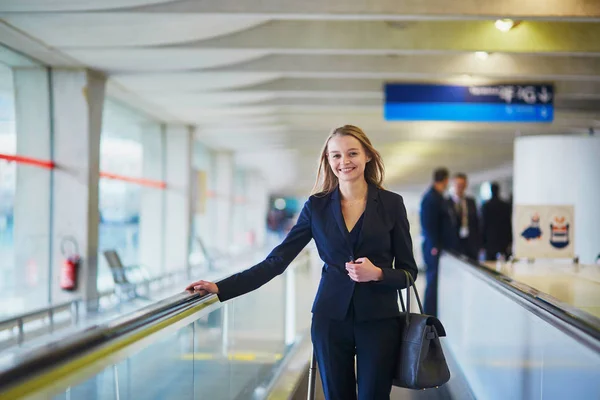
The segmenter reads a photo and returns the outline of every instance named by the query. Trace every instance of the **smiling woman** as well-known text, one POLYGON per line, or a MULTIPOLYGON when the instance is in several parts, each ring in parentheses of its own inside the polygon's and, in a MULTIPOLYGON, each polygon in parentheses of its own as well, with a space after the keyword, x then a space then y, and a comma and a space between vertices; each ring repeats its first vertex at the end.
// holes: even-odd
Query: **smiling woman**
POLYGON ((261 263, 217 283, 201 280, 189 284, 186 289, 200 294, 215 293, 223 302, 259 288, 284 271, 305 246, 314 239, 324 265, 320 283, 312 309, 313 315, 311 332, 315 355, 322 379, 326 399, 356 399, 357 381, 360 399, 389 398, 399 345, 400 329, 398 302, 398 290, 408 286, 408 276, 417 277, 417 268, 414 259, 406 211, 402 197, 382 188, 384 169, 381 157, 363 131, 356 126, 346 125, 334 130, 328 137, 323 148, 314 193, 306 202, 295 225, 282 242, 261 263), (358 375, 355 376, 355 355, 358 375))

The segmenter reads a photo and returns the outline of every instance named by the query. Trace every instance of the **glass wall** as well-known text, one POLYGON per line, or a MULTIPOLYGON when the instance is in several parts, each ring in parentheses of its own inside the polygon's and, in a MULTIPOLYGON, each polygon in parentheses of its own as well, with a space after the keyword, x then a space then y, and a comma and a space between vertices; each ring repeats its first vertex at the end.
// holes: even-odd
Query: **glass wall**
POLYGON ((153 123, 140 114, 112 100, 107 100, 104 107, 102 131, 100 146, 100 166, 101 176, 99 184, 99 208, 100 212, 99 239, 98 289, 102 291, 110 288, 113 284, 110 269, 103 253, 107 250, 116 250, 123 265, 137 265, 139 261, 139 247, 141 196, 143 188, 140 184, 126 180, 126 178, 143 178, 143 147, 142 138, 145 130, 153 123))
POLYGON ((35 161, 50 161, 50 114, 40 115, 40 110, 48 109, 49 97, 46 68, 0 46, 0 294, 0 319, 44 306, 51 301, 49 290, 50 218, 50 189, 51 171, 43 167, 22 162, 22 157, 35 161), (27 117, 30 107, 37 110, 36 120, 27 117))
POLYGON ((236 168, 234 171, 233 187, 232 222, 233 233, 232 234, 233 241, 232 246, 232 254, 240 253, 247 249, 249 243, 248 236, 249 233, 245 222, 246 206, 246 175, 244 171, 236 168))
POLYGON ((192 194, 192 210, 193 216, 191 230, 190 256, 189 261, 191 266, 196 266, 206 261, 206 256, 205 251, 209 253, 214 253, 214 235, 211 235, 210 223, 210 207, 214 206, 213 202, 209 200, 209 188, 212 175, 211 167, 213 162, 210 150, 205 146, 195 141, 192 159, 193 166, 191 190, 192 194))
MULTIPOLYGON (((14 241, 14 203, 16 188, 16 167, 14 163, 0 159, 0 291, 3 295, 0 301, 3 305, 0 310, 8 309, 5 293, 14 293, 14 287, 16 280, 14 241)), ((12 72, 8 66, 0 63, 0 154, 16 154, 16 137, 14 103, 14 92, 12 72)), ((0 311, 0 317, 5 313, 0 311)))

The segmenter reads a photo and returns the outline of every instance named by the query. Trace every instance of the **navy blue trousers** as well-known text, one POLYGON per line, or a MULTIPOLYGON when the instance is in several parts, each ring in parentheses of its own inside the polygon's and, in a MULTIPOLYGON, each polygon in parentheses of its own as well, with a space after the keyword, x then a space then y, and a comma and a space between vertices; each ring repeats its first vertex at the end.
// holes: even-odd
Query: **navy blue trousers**
POLYGON ((435 256, 431 255, 431 248, 428 246, 422 246, 423 256, 426 266, 426 285, 424 302, 423 306, 425 314, 432 315, 437 317, 438 291, 438 279, 439 253, 435 256))
POLYGON ((358 322, 354 321, 353 307, 351 306, 346 318, 340 321, 313 314, 311 331, 314 350, 323 385, 326 400, 357 400, 357 383, 358 385, 358 400, 389 400, 399 346, 401 325, 400 318, 391 318, 358 322), (355 374, 355 354, 356 356, 356 377, 355 374))

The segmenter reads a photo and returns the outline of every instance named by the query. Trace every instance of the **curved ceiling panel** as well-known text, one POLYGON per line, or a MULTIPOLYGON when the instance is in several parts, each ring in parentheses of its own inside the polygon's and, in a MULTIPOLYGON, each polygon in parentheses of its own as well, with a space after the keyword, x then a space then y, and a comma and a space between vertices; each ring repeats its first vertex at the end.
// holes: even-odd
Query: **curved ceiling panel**
POLYGON ((222 107, 204 107, 200 108, 194 107, 181 107, 177 112, 181 114, 192 114, 201 118, 214 119, 212 118, 220 119, 232 117, 241 117, 271 114, 278 110, 274 107, 242 107, 238 108, 222 107))
POLYGON ((67 14, 51 14, 11 15, 2 19, 53 47, 121 47, 163 45, 208 39, 240 31, 263 23, 267 19, 258 17, 175 14, 110 13, 71 13, 67 14))
POLYGON ((129 89, 142 93, 143 92, 160 91, 165 94, 184 91, 189 92, 200 90, 214 90, 234 88, 259 84, 274 80, 280 77, 278 74, 270 73, 223 73, 184 72, 179 73, 120 75, 114 75, 113 79, 129 89))
POLYGON ((132 71, 138 72, 163 71, 171 71, 220 67, 258 59, 269 54, 265 51, 245 50, 206 50, 162 48, 135 48, 133 49, 96 49, 66 50, 65 53, 84 64, 94 68, 109 71, 127 72, 132 71))
POLYGON ((283 126, 279 118, 271 115, 255 116, 250 117, 246 116, 242 117, 236 117, 224 119, 217 121, 198 121, 197 126, 201 131, 205 130, 226 129, 233 130, 250 128, 250 127, 258 129, 262 127, 283 126))
POLYGON ((0 6, 0 11, 5 12, 32 12, 55 11, 76 11, 107 10, 120 8, 170 3, 174 0, 104 0, 100 1, 96 0, 54 0, 50 1, 46 0, 3 0, 0 6))
POLYGON ((148 93, 146 96, 147 99, 158 105, 165 105, 173 108, 182 107, 212 107, 226 105, 239 105, 256 103, 275 99, 275 94, 266 92, 248 92, 244 93, 236 92, 211 92, 207 93, 189 94, 191 93, 166 95, 159 93, 148 93))
POLYGON ((3 0, 0 6, 0 11, 5 12, 38 12, 75 11, 98 10, 104 10, 129 7, 162 4, 171 2, 174 0, 105 0, 101 1, 95 0, 54 0, 50 1, 46 0, 3 0))

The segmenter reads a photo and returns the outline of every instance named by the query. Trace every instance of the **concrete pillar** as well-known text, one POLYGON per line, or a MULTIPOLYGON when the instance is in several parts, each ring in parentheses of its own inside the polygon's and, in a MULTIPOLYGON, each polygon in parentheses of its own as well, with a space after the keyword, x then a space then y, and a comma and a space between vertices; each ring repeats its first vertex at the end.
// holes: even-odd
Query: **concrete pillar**
MULTIPOLYGON (((211 223, 211 214, 210 210, 212 199, 208 197, 209 190, 211 190, 212 166, 212 154, 205 146, 198 142, 194 142, 194 146, 193 163, 196 176, 192 178, 197 180, 192 187, 197 191, 192 197, 198 204, 192 207, 193 212, 194 230, 192 234, 192 240, 201 239, 205 247, 209 250, 214 247, 214 237, 213 226, 211 223), (199 203, 202 203, 201 208, 199 203)), ((201 251, 197 242, 192 246, 201 251)))
POLYGON ((600 252, 600 210, 597 205, 600 194, 600 137, 566 136, 531 136, 517 138, 515 142, 514 175, 514 204, 551 205, 573 205, 575 210, 574 225, 575 254, 579 256, 582 263, 593 263, 600 252))
MULTIPOLYGON (((27 165, 19 164, 16 167, 16 192, 14 214, 15 222, 14 229, 15 265, 21 272, 16 274, 15 286, 30 293, 34 291, 39 295, 27 296, 25 301, 30 302, 25 308, 40 307, 52 301, 50 287, 56 283, 49 278, 51 223, 50 213, 51 195, 51 181, 52 171, 27 165)), ((17 134, 16 153, 23 156, 46 160, 52 159, 49 82, 49 74, 47 68, 31 67, 13 69, 15 93, 15 110, 17 134)))
POLYGON ((193 135, 191 129, 185 126, 167 125, 165 134, 166 148, 165 178, 167 185, 165 196, 165 227, 164 231, 165 267, 165 272, 184 269, 189 267, 189 256, 191 225, 191 194, 190 190, 191 184, 193 135))
POLYGON ((247 203, 248 212, 247 213, 247 223, 249 228, 254 232, 256 246, 263 246, 266 242, 266 219, 268 208, 268 204, 269 200, 267 187, 263 177, 256 170, 247 172, 245 196, 247 203))
POLYGON ((247 238, 248 228, 246 221, 246 215, 247 211, 246 206, 247 202, 245 198, 246 190, 246 174, 244 170, 238 169, 236 167, 234 174, 234 183, 232 201, 233 199, 232 210, 232 240, 237 251, 242 251, 248 244, 247 238))
POLYGON ((51 80, 53 107, 53 158, 57 166, 53 175, 52 190, 53 194, 52 207, 52 274, 53 302, 59 302, 67 299, 71 296, 59 288, 60 269, 64 259, 61 248, 68 238, 76 241, 81 259, 81 266, 79 270, 78 289, 76 293, 88 301, 88 308, 95 308, 97 296, 97 257, 99 216, 98 203, 98 188, 101 127, 106 78, 98 73, 86 70, 52 69, 51 80))
MULTIPOLYGON (((139 263, 146 268, 151 275, 155 276, 162 273, 165 265, 165 242, 164 235, 165 231, 166 191, 161 189, 143 186, 141 192, 140 229, 139 263)), ((166 150, 165 127, 157 124, 148 124, 143 127, 142 141, 143 151, 143 178, 161 181, 165 181, 166 165, 165 154, 166 150)))
POLYGON ((229 152, 216 152, 214 161, 216 202, 216 219, 215 224, 216 246, 220 252, 228 253, 234 237, 232 233, 233 229, 232 219, 233 215, 233 190, 234 166, 233 155, 229 152))

